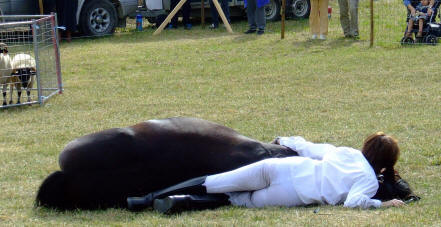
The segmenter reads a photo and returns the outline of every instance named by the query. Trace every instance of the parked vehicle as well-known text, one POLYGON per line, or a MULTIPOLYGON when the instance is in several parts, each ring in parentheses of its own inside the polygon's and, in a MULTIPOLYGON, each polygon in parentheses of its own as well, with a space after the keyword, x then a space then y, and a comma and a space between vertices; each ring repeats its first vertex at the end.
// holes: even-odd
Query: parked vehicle
MULTIPOLYGON (((158 20, 158 18, 163 18, 173 9, 170 9, 170 0, 145 0, 145 3, 143 7, 139 9, 137 13, 142 15, 147 18, 150 23, 156 23, 158 20)), ((310 0, 286 0, 286 15, 289 17, 301 18, 305 18, 309 17, 310 7, 310 0)), ((281 0, 270 0, 270 3, 265 7, 266 17, 267 21, 275 21, 280 19, 281 0)), ((230 11, 231 17, 240 16, 245 16, 246 14, 244 7, 244 0, 229 0, 230 11)), ((200 17, 201 0, 191 0, 192 11, 192 17, 200 17)), ((209 0, 204 0, 204 6, 206 13, 205 12, 206 17, 210 17, 209 8, 209 0)))
MULTIPOLYGON (((113 33, 116 27, 124 27, 126 24, 126 20, 127 16, 133 14, 138 8, 138 0, 76 0, 78 3, 76 18, 79 30, 87 35, 98 36, 113 33)), ((0 0, 0 8, 4 15, 30 15, 39 13, 39 8, 38 1, 32 0, 0 0)))

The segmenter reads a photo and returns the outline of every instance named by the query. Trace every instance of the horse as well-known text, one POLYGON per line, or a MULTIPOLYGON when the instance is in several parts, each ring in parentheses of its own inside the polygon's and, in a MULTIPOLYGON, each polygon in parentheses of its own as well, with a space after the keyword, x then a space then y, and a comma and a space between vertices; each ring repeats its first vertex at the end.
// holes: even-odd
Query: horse
POLYGON ((56 171, 48 176, 43 182, 39 189, 36 199, 36 205, 54 208, 62 210, 71 209, 102 209, 112 207, 127 207, 126 198, 143 195, 197 176, 213 174, 228 171, 266 158, 277 157, 286 157, 298 154, 283 146, 258 141, 242 135, 230 128, 203 119, 178 117, 158 120, 150 120, 131 126, 123 128, 113 128, 81 137, 68 143, 59 156, 60 171, 56 171))
MULTIPOLYGON (((150 120, 127 127, 110 129, 83 136, 68 143, 59 156, 60 170, 52 173, 44 180, 38 191, 35 205, 63 210, 83 209, 127 208, 126 198, 141 196, 195 177, 219 173, 231 170, 268 158, 280 158, 299 155, 294 151, 278 144, 261 142, 245 136, 230 128, 213 122, 195 118, 178 117, 156 120, 150 120)), ((414 194, 406 182, 398 184, 394 179, 380 180, 380 188, 374 197, 384 201, 392 197, 407 200, 414 194)))

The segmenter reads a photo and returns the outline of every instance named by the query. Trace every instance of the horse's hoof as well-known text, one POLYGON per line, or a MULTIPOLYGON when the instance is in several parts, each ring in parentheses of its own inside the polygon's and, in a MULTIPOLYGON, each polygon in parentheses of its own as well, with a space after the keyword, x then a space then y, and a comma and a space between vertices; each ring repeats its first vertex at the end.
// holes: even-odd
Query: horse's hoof
POLYGON ((5 106, 8 104, 5 102, 4 101, 2 105, 5 106))

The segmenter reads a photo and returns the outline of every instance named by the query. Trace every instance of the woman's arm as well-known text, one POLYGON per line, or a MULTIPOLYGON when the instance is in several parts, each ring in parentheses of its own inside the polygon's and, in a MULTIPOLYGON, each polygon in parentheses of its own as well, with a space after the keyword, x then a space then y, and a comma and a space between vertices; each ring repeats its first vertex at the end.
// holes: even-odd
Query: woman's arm
POLYGON ((279 137, 278 140, 278 144, 285 146, 295 151, 300 155, 298 156, 308 157, 314 159, 321 160, 326 153, 331 152, 336 150, 336 147, 330 144, 318 144, 307 141, 303 138, 299 136, 294 136, 296 137, 279 137))
POLYGON ((381 207, 391 207, 391 206, 395 207, 399 207, 405 205, 405 203, 401 200, 395 199, 391 199, 393 200, 386 201, 381 203, 381 207))

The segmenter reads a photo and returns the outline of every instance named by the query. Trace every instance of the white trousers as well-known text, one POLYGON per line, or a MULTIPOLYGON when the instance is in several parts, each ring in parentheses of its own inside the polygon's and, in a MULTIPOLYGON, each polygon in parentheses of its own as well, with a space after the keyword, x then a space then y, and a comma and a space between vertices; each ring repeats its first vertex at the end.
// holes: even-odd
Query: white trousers
POLYGON ((219 174, 208 176, 204 184, 208 193, 227 193, 230 197, 230 201, 233 205, 250 207, 281 206, 294 206, 303 205, 298 197, 293 185, 291 174, 291 167, 293 163, 287 159, 270 158, 240 168, 235 170, 219 174))

